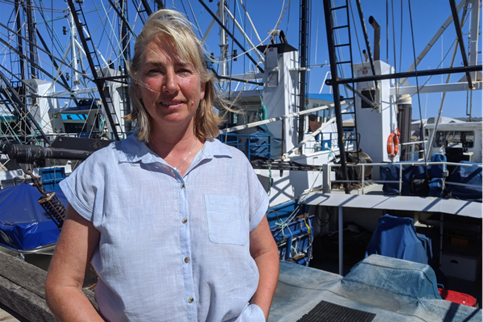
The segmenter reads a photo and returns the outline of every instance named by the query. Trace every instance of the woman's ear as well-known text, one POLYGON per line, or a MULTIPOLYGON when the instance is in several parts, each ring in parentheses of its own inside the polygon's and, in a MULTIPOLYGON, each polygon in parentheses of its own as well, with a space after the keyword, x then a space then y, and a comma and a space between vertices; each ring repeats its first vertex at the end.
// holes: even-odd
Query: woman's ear
POLYGON ((200 99, 203 100, 205 95, 205 91, 206 83, 201 83, 201 86, 200 99))

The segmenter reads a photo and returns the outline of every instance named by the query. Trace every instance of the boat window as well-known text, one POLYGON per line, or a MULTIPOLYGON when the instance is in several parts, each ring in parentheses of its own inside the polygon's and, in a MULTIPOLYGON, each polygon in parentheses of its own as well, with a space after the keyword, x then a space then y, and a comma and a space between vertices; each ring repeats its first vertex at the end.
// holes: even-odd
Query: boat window
POLYGON ((449 147, 460 144, 466 142, 470 148, 473 147, 474 141, 474 131, 437 131, 435 139, 433 143, 433 147, 440 147, 443 145, 449 147))

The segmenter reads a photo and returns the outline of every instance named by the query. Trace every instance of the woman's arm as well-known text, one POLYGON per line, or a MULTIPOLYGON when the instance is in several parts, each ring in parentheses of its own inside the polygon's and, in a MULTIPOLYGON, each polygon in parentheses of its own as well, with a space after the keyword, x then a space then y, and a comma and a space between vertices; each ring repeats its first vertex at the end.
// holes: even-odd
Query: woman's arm
POLYGON ((264 311, 266 321, 268 318, 271 304, 278 280, 279 272, 279 256, 277 247, 270 230, 266 217, 264 217, 258 226, 250 234, 250 252, 256 263, 259 271, 260 278, 257 290, 252 298, 251 303, 257 305, 264 311))
POLYGON ((93 224, 81 216, 69 205, 66 218, 53 256, 46 280, 45 293, 48 306, 52 312, 59 321, 104 321, 85 295, 82 290, 83 283, 86 270, 98 245, 100 236, 99 232, 94 228, 93 224))

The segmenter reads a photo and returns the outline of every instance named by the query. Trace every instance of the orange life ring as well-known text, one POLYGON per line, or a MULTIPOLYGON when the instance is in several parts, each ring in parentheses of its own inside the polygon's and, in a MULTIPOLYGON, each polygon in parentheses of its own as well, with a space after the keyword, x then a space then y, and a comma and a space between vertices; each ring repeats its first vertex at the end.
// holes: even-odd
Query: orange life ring
MULTIPOLYGON (((399 150, 399 135, 395 134, 396 133, 391 133, 388 138, 387 143, 387 150, 388 156, 392 158, 396 156, 398 154, 399 150)), ((398 131, 397 131, 398 133, 400 132, 398 131)))

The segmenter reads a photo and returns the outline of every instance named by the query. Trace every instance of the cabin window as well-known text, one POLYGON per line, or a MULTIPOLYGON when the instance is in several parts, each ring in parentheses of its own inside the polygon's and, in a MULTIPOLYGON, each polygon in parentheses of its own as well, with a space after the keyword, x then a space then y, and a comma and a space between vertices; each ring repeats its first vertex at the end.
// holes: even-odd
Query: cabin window
POLYGON ((444 145, 448 147, 454 146, 461 143, 466 142, 468 147, 471 148, 474 146, 474 131, 437 131, 435 139, 433 143, 433 147, 440 147, 444 145))

